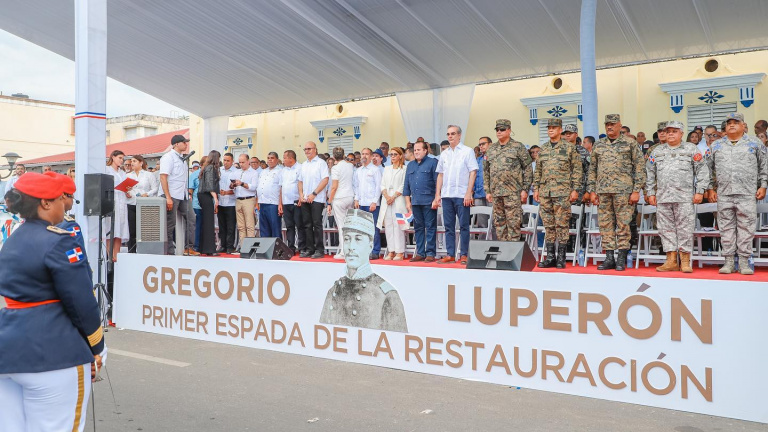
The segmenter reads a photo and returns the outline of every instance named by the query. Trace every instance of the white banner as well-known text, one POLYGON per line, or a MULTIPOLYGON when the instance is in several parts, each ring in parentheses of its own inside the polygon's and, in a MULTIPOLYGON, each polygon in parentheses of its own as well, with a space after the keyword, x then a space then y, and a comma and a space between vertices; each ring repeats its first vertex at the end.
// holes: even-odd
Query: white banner
POLYGON ((764 365, 768 349, 762 339, 768 328, 768 291, 762 283, 409 267, 374 265, 370 275, 362 267, 356 271, 365 278, 349 279, 346 264, 226 259, 120 254, 115 277, 115 320, 120 327, 156 333, 522 387, 768 423, 768 406, 764 398, 768 369, 764 365))

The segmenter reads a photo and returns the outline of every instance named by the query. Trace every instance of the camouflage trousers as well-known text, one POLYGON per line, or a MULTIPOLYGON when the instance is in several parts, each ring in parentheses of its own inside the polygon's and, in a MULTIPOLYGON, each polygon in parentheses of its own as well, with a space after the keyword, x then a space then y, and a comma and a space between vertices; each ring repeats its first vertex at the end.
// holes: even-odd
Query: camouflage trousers
POLYGON ((681 203, 659 203, 657 206, 657 224, 659 235, 661 239, 664 252, 678 252, 676 251, 691 253, 693 248, 693 233, 695 226, 696 213, 692 202, 683 202, 681 203))
POLYGON ((717 220, 721 238, 723 256, 733 256, 736 252, 741 257, 747 257, 752 255, 752 250, 753 242, 756 226, 756 217, 757 209, 755 197, 747 195, 741 196, 729 196, 719 195, 717 202, 717 220))
POLYGON ((518 241, 520 238, 522 219, 522 206, 519 195, 513 195, 511 196, 493 196, 493 217, 494 225, 498 240, 503 241, 518 241))
POLYGON ((634 212, 634 205, 629 204, 629 193, 618 193, 616 194, 599 194, 598 219, 598 223, 604 251, 611 250, 622 249, 626 250, 630 248, 631 231, 629 226, 634 212))
POLYGON ((568 195, 560 197, 540 197, 540 215, 545 231, 545 241, 548 243, 554 243, 557 239, 563 246, 569 239, 569 227, 571 215, 571 206, 568 195))

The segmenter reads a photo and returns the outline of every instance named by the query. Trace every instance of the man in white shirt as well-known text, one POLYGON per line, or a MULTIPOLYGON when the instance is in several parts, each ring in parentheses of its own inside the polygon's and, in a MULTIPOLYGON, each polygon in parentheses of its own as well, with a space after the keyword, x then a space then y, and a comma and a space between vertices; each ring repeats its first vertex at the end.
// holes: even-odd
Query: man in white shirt
POLYGON ((306 249, 299 255, 304 258, 310 257, 314 259, 324 258, 323 227, 323 215, 326 199, 326 189, 329 179, 329 175, 327 163, 318 157, 316 143, 309 141, 303 146, 307 161, 302 165, 298 181, 299 205, 302 209, 302 217, 305 229, 306 249))
POLYGON ((302 165, 296 161, 296 153, 292 150, 286 150, 283 155, 283 167, 281 170, 281 205, 278 206, 278 213, 282 216, 285 223, 287 243, 295 255, 297 250, 302 251, 306 249, 305 232, 302 218, 301 209, 298 205, 299 201, 298 188, 298 176, 302 165))
MULTIPOLYGON (((329 203, 328 214, 333 216, 339 231, 339 238, 343 240, 343 229, 347 211, 353 207, 355 194, 354 189, 354 166, 345 157, 343 147, 337 147, 333 149, 333 158, 337 161, 331 170, 331 186, 329 196, 329 203)), ((343 249, 334 256, 334 259, 344 259, 343 249)))
POLYGON ((188 169, 182 153, 187 150, 189 140, 182 135, 174 135, 171 140, 172 150, 162 156, 159 162, 160 167, 159 174, 163 196, 166 198, 167 255, 175 255, 175 233, 177 214, 180 215, 185 226, 185 251, 194 253, 194 221, 187 187, 188 175, 188 169))
POLYGON ((390 166, 391 164, 391 160, 388 160, 385 155, 389 155, 390 145, 386 142, 382 142, 380 145, 379 150, 381 151, 382 155, 382 160, 383 160, 381 164, 382 167, 390 166))
POLYGON ((218 215, 220 247, 217 251, 219 253, 227 253, 232 254, 236 252, 234 245, 235 244, 236 222, 236 199, 234 189, 238 171, 234 166, 234 157, 232 153, 225 153, 222 159, 222 166, 220 169, 220 185, 218 215))
MULTIPOLYGON (((383 174, 381 169, 373 163, 373 156, 376 154, 368 148, 364 148, 361 153, 361 160, 362 166, 355 171, 355 208, 360 209, 373 214, 373 221, 378 220, 379 212, 379 203, 381 196, 381 182, 383 174)), ((380 232, 377 227, 373 237, 374 245, 370 257, 371 261, 379 258, 381 249, 380 232)))
POLYGON ((449 146, 442 151, 436 170, 438 174, 435 200, 433 204, 442 205, 443 209, 443 219, 446 232, 445 238, 448 255, 437 262, 441 263, 459 262, 466 265, 468 250, 469 238, 470 208, 473 204, 473 188, 478 168, 473 149, 462 144, 461 139, 462 132, 460 127, 455 125, 449 125, 447 131, 449 146), (456 257, 455 222, 457 215, 459 219, 460 237, 460 257, 456 257))
POLYGON ((26 172, 26 167, 22 164, 17 164, 15 168, 14 173, 9 179, 5 186, 4 191, 0 199, 4 199, 4 195, 12 189, 14 185, 18 178, 26 172))
POLYGON ((281 169, 278 165, 278 154, 275 152, 269 152, 267 159, 268 168, 263 170, 259 176, 258 192, 259 204, 260 237, 275 237, 282 238, 282 228, 279 215, 279 207, 282 203, 281 188, 281 169))
POLYGON ((259 173, 250 166, 248 154, 242 153, 238 157, 241 169, 236 171, 235 175, 234 190, 236 200, 235 205, 236 222, 240 240, 249 237, 255 237, 255 209, 257 205, 256 191, 258 186, 259 173))

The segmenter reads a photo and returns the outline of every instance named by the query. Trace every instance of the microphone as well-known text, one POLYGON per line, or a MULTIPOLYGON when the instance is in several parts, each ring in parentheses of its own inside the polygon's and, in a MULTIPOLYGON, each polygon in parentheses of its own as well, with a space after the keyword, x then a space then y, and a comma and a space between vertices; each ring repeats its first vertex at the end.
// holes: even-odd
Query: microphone
POLYGON ((190 159, 196 152, 193 150, 188 154, 182 157, 182 161, 186 161, 190 159))
POLYGON ((79 205, 80 204, 80 200, 76 199, 74 199, 74 202, 79 205))

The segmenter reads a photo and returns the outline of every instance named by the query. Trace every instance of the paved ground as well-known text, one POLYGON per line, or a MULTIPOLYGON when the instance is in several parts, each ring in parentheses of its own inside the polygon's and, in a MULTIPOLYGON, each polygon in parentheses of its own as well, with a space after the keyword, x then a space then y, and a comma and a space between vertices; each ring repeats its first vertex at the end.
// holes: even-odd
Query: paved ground
MULTIPOLYGON (((433 431, 501 431, 516 430, 530 432, 575 431, 652 432, 768 431, 767 425, 646 407, 461 380, 192 340, 112 329, 107 335, 111 353, 103 382, 95 383, 97 431, 433 431)), ((89 409, 87 431, 91 431, 93 410, 89 409)))

